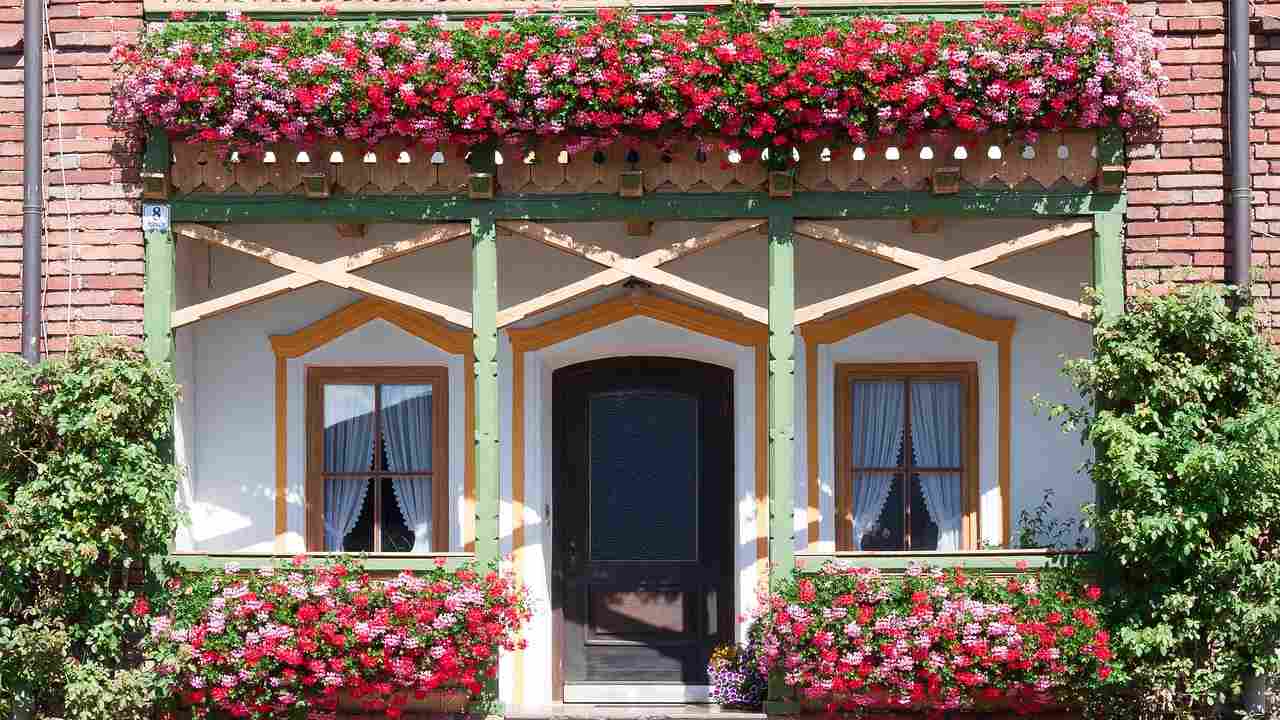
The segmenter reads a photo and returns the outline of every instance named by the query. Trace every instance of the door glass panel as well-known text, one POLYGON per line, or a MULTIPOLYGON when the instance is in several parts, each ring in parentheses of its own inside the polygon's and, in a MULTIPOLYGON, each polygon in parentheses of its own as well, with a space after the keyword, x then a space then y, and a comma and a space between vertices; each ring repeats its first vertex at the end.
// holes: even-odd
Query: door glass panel
POLYGON ((631 592, 600 590, 591 590, 590 595, 590 623, 594 636, 644 636, 688 633, 686 625, 687 613, 686 604, 688 593, 680 591, 655 592, 651 591, 635 591, 631 592))
POLYGON ((698 482, 700 470, 697 398, 687 395, 654 390, 595 394, 589 399, 588 414, 589 440, 589 513, 590 559, 594 561, 696 561, 698 557, 698 482))

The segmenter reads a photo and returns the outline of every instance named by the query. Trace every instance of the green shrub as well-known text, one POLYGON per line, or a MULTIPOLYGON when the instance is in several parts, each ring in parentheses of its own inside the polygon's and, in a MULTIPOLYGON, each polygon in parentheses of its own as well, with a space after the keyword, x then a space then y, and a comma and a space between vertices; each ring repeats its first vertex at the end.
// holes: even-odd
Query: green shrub
POLYGON ((1273 672, 1280 668, 1274 648, 1280 627, 1280 388, 1280 362, 1248 306, 1233 311, 1230 291, 1218 286, 1192 286, 1165 296, 1142 295, 1131 300, 1127 313, 1099 323, 1093 334, 1093 358, 1067 362, 1066 371, 1084 399, 1082 407, 1054 409, 1096 449, 1088 471, 1100 490, 1100 503, 1092 512, 1109 600, 1108 626, 1113 628, 1120 662, 1117 680, 1146 692, 1146 704, 1194 709, 1232 698, 1242 676, 1252 671, 1273 672))
POLYGON ((177 389, 167 369, 149 364, 140 353, 116 340, 80 341, 69 354, 31 367, 14 356, 0 356, 0 705, 23 704, 41 715, 54 714, 69 718, 102 718, 106 708, 116 719, 149 713, 151 673, 140 671, 136 641, 145 629, 148 597, 163 590, 147 566, 152 557, 165 554, 178 520, 174 502, 178 473, 170 458, 171 420, 177 389))

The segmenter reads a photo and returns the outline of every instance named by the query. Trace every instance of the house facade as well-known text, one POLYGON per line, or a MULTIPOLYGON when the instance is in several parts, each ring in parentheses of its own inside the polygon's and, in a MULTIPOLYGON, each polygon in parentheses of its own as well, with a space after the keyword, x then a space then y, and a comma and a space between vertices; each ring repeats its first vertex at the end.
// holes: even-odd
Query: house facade
MULTIPOLYGON (((362 552, 387 571, 473 559, 503 562, 530 588, 536 609, 526 649, 503 659, 499 694, 513 707, 562 702, 685 702, 706 699, 706 656, 717 643, 744 640, 759 588, 773 575, 831 560, 900 568, 911 560, 1000 568, 1047 561, 1044 551, 1019 547, 1017 518, 1051 493, 1061 518, 1094 498, 1081 467, 1089 452, 1034 404, 1075 400, 1061 361, 1088 354, 1094 313, 1115 311, 1143 282, 1225 277, 1230 229, 1224 227, 1223 23, 1221 3, 1133 5, 1165 42, 1167 118, 1145 135, 1088 130, 1045 134, 1029 145, 998 134, 842 151, 818 143, 798 148, 786 179, 730 150, 618 145, 578 154, 554 138, 529 147, 472 147, 470 155, 403 144, 290 146, 223 163, 210 148, 157 135, 126 145, 105 126, 112 73, 104 49, 177 10, 224 10, 185 0, 51 5, 43 349, 56 353, 71 335, 109 333, 141 339, 152 358, 172 363, 184 393, 175 420, 177 461, 186 469, 177 501, 192 519, 174 540, 174 555, 187 563, 256 562, 298 553, 362 552), (1086 285, 1104 291, 1098 308, 1079 301, 1086 285)), ((1269 313, 1274 153, 1280 161, 1280 38, 1267 34, 1280 5, 1256 4, 1253 92, 1254 292, 1269 313)), ((18 225, 11 222, 0 274, 10 314, 0 316, 0 341, 17 350, 18 225)), ((288 2, 246 11, 307 12, 288 2)), ((17 135, 2 148, 19 163, 17 135)))

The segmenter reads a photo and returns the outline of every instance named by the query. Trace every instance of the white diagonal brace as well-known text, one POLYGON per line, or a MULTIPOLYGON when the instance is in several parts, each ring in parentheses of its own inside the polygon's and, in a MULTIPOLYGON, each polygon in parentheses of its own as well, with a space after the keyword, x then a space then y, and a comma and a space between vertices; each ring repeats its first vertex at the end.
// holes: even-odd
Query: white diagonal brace
MULTIPOLYGON (((177 328, 220 314, 320 282, 315 278, 299 273, 291 273, 226 295, 177 310, 172 314, 172 327, 177 328)), ((333 259, 320 265, 327 269, 350 272, 412 253, 425 248, 469 235, 471 229, 465 224, 446 224, 433 227, 426 232, 413 238, 384 244, 347 256, 333 259)))
POLYGON ((464 327, 471 327, 471 314, 467 312, 384 285, 338 269, 332 268, 250 241, 235 237, 221 231, 200 225, 181 224, 174 227, 175 232, 184 236, 242 252, 274 266, 310 277, 317 281, 366 294, 441 318, 451 323, 464 327))
MULTIPOLYGON (((498 222, 503 230, 539 241, 551 247, 596 263, 605 267, 674 291, 741 315, 756 322, 767 323, 767 309, 732 297, 657 268, 665 254, 673 253, 669 259, 680 256, 668 247, 654 253, 664 253, 641 262, 639 258, 628 258, 594 244, 577 242, 573 237, 541 224, 524 221, 498 222)), ((583 292, 616 282, 616 274, 598 273, 574 285, 583 292)), ((572 297, 560 297, 556 302, 564 302, 572 297)))
POLYGON ((811 222, 796 222, 795 232, 903 266, 914 268, 912 272, 796 310, 796 323, 802 324, 909 287, 916 287, 945 278, 1078 319, 1088 319, 1088 306, 987 274, 973 269, 981 266, 1088 231, 1093 227, 1088 220, 1055 225, 945 261, 940 259, 873 240, 848 236, 832 226, 811 222))

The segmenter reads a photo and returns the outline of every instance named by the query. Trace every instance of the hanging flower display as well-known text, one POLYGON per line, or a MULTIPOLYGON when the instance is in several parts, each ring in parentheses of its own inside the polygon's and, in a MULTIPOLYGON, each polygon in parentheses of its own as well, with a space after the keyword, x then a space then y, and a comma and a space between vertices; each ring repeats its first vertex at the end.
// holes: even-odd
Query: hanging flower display
POLYGON ((955 21, 909 21, 860 16, 786 17, 743 2, 706 14, 648 13, 601 8, 593 18, 531 13, 468 19, 458 27, 439 17, 418 21, 372 20, 356 27, 325 17, 306 24, 260 22, 231 13, 225 22, 168 22, 134 46, 115 49, 123 73, 115 101, 116 120, 129 126, 160 128, 176 139, 216 143, 246 152, 282 140, 306 145, 333 138, 374 143, 396 136, 433 146, 561 135, 581 140, 570 148, 583 149, 621 136, 696 137, 748 149, 792 146, 817 140, 855 142, 953 129, 980 133, 999 128, 1033 136, 1039 131, 1153 124, 1160 115, 1158 43, 1117 0, 1080 0, 1023 8, 992 8, 984 18, 955 21))
POLYGON ((975 573, 912 564, 903 577, 885 578, 875 569, 826 566, 817 574, 798 573, 763 600, 757 621, 763 626, 761 649, 756 653, 762 673, 777 670, 804 703, 834 711, 857 711, 871 708, 939 711, 1002 706, 1025 714, 1072 703, 1112 676, 1110 634, 1100 624, 1097 605, 1101 592, 1097 587, 1053 586, 1054 578, 1026 574, 1001 580, 975 573))
POLYGON ((472 567, 449 569, 442 566, 418 573, 405 572, 390 579, 372 579, 354 557, 315 567, 300 556, 292 564, 242 574, 237 568, 197 575, 175 589, 171 613, 153 618, 150 650, 159 667, 170 674, 176 693, 198 719, 213 715, 264 720, 305 714, 313 718, 333 717, 342 693, 366 709, 398 718, 410 698, 449 691, 477 698, 497 671, 499 652, 524 646, 518 635, 530 614, 525 590, 510 577, 472 567))

